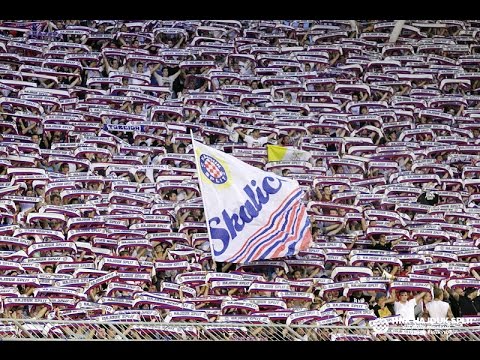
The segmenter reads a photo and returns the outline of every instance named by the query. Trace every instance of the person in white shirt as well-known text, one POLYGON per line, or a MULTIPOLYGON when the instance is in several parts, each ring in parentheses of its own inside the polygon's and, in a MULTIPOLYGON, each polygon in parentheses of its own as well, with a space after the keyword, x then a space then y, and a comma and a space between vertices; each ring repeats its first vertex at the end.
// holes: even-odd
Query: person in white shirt
POLYGON ((408 291, 404 290, 400 291, 399 295, 400 299, 399 301, 396 301, 396 295, 395 290, 392 290, 391 296, 384 303, 394 303, 394 311, 396 315, 400 315, 403 318, 407 320, 415 320, 415 307, 425 295, 427 292, 422 292, 414 296, 412 299, 408 300, 408 291))
POLYGON ((243 131, 239 129, 235 129, 247 144, 247 147, 251 148, 252 147, 259 147, 264 145, 271 139, 276 137, 277 135, 275 132, 270 134, 269 136, 260 137, 260 129, 254 129, 251 133, 251 135, 246 135, 243 131))
POLYGON ((98 62, 95 60, 91 62, 89 66, 88 67, 85 61, 82 62, 84 68, 88 68, 86 71, 86 76, 88 81, 89 78, 96 77, 101 77, 102 75, 103 70, 103 66, 98 66, 98 62))
POLYGON ((160 76, 157 72, 153 72, 153 74, 158 84, 158 86, 163 86, 168 87, 171 91, 173 88, 173 84, 176 78, 181 74, 182 70, 180 69, 175 73, 169 76, 168 73, 169 73, 168 68, 164 67, 162 70, 162 76, 160 76))
POLYGON ((121 65, 118 59, 116 58, 115 57, 112 61, 112 64, 109 63, 107 58, 104 53, 103 56, 103 60, 104 58, 103 66, 104 64, 105 68, 107 75, 111 72, 114 71, 122 73, 125 72, 125 67, 121 65))
POLYGON ((248 60, 242 64, 241 65, 240 71, 240 75, 246 76, 255 75, 254 64, 252 61, 248 60))
POLYGON ((450 306, 447 302, 443 301, 444 293, 442 289, 436 288, 434 290, 434 298, 432 302, 427 303, 426 308, 428 312, 430 318, 435 319, 446 319, 444 318, 453 319, 453 314, 451 310, 450 306))
MULTIPOLYGON (((149 78, 150 78, 152 74, 156 74, 156 70, 160 67, 161 64, 159 63, 153 66, 154 67, 149 67, 145 68, 143 63, 141 62, 140 62, 136 64, 136 69, 131 68, 129 63, 127 63, 127 65, 131 73, 144 75, 145 76, 149 78)), ((145 83, 141 80, 132 78, 131 80, 130 78, 130 84, 135 85, 142 85, 145 83)))
POLYGON ((236 125, 232 120, 227 118, 227 122, 226 120, 225 122, 221 115, 220 117, 220 121, 221 121, 224 128, 228 131, 229 131, 229 140, 233 142, 238 142, 239 133, 236 131, 235 130, 236 125))

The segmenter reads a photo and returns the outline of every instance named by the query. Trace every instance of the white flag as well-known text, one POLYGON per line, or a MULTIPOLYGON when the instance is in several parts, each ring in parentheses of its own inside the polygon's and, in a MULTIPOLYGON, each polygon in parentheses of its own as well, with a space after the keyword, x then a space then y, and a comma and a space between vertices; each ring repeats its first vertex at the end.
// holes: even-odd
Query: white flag
POLYGON ((243 263, 264 259, 279 258, 293 255, 308 248, 312 241, 309 219, 304 204, 300 201, 304 193, 296 180, 285 178, 249 165, 228 154, 193 141, 198 175, 208 227, 213 260, 224 262, 243 263))

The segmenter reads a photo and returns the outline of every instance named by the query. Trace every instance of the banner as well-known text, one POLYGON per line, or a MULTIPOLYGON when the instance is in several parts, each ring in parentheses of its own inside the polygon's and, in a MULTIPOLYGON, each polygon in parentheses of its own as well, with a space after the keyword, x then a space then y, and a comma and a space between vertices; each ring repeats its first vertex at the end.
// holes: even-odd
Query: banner
POLYGON ((296 180, 289 179, 269 173, 249 165, 232 156, 204 145, 193 140, 198 175, 208 227, 213 257, 215 261, 241 263, 264 259, 280 258, 293 255, 308 248, 312 241, 309 219, 304 205, 301 201, 304 193, 296 180))
POLYGON ((267 144, 267 148, 268 162, 281 161, 308 161, 312 155, 310 153, 304 150, 300 150, 292 147, 287 147, 267 144))
POLYGON ((134 131, 140 132, 144 132, 144 126, 140 125, 130 125, 112 124, 108 124, 104 125, 103 129, 109 131, 115 131, 132 132, 136 132, 134 131))

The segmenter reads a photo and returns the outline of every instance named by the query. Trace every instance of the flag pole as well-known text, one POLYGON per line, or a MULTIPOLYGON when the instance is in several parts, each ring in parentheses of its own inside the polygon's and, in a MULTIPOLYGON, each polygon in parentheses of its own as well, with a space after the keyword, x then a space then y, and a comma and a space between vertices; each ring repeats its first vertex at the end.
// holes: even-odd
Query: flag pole
POLYGON ((193 132, 191 128, 190 127, 190 132, 191 140, 194 152, 196 169, 197 176, 200 189, 203 206, 205 217, 206 222, 210 248, 212 259, 215 263, 214 253, 212 243, 212 239, 210 231, 209 220, 210 218, 207 211, 207 207, 205 205, 203 194, 204 194, 202 180, 201 182, 199 169, 200 167, 199 158, 197 153, 195 144, 195 140, 193 136, 193 132))

